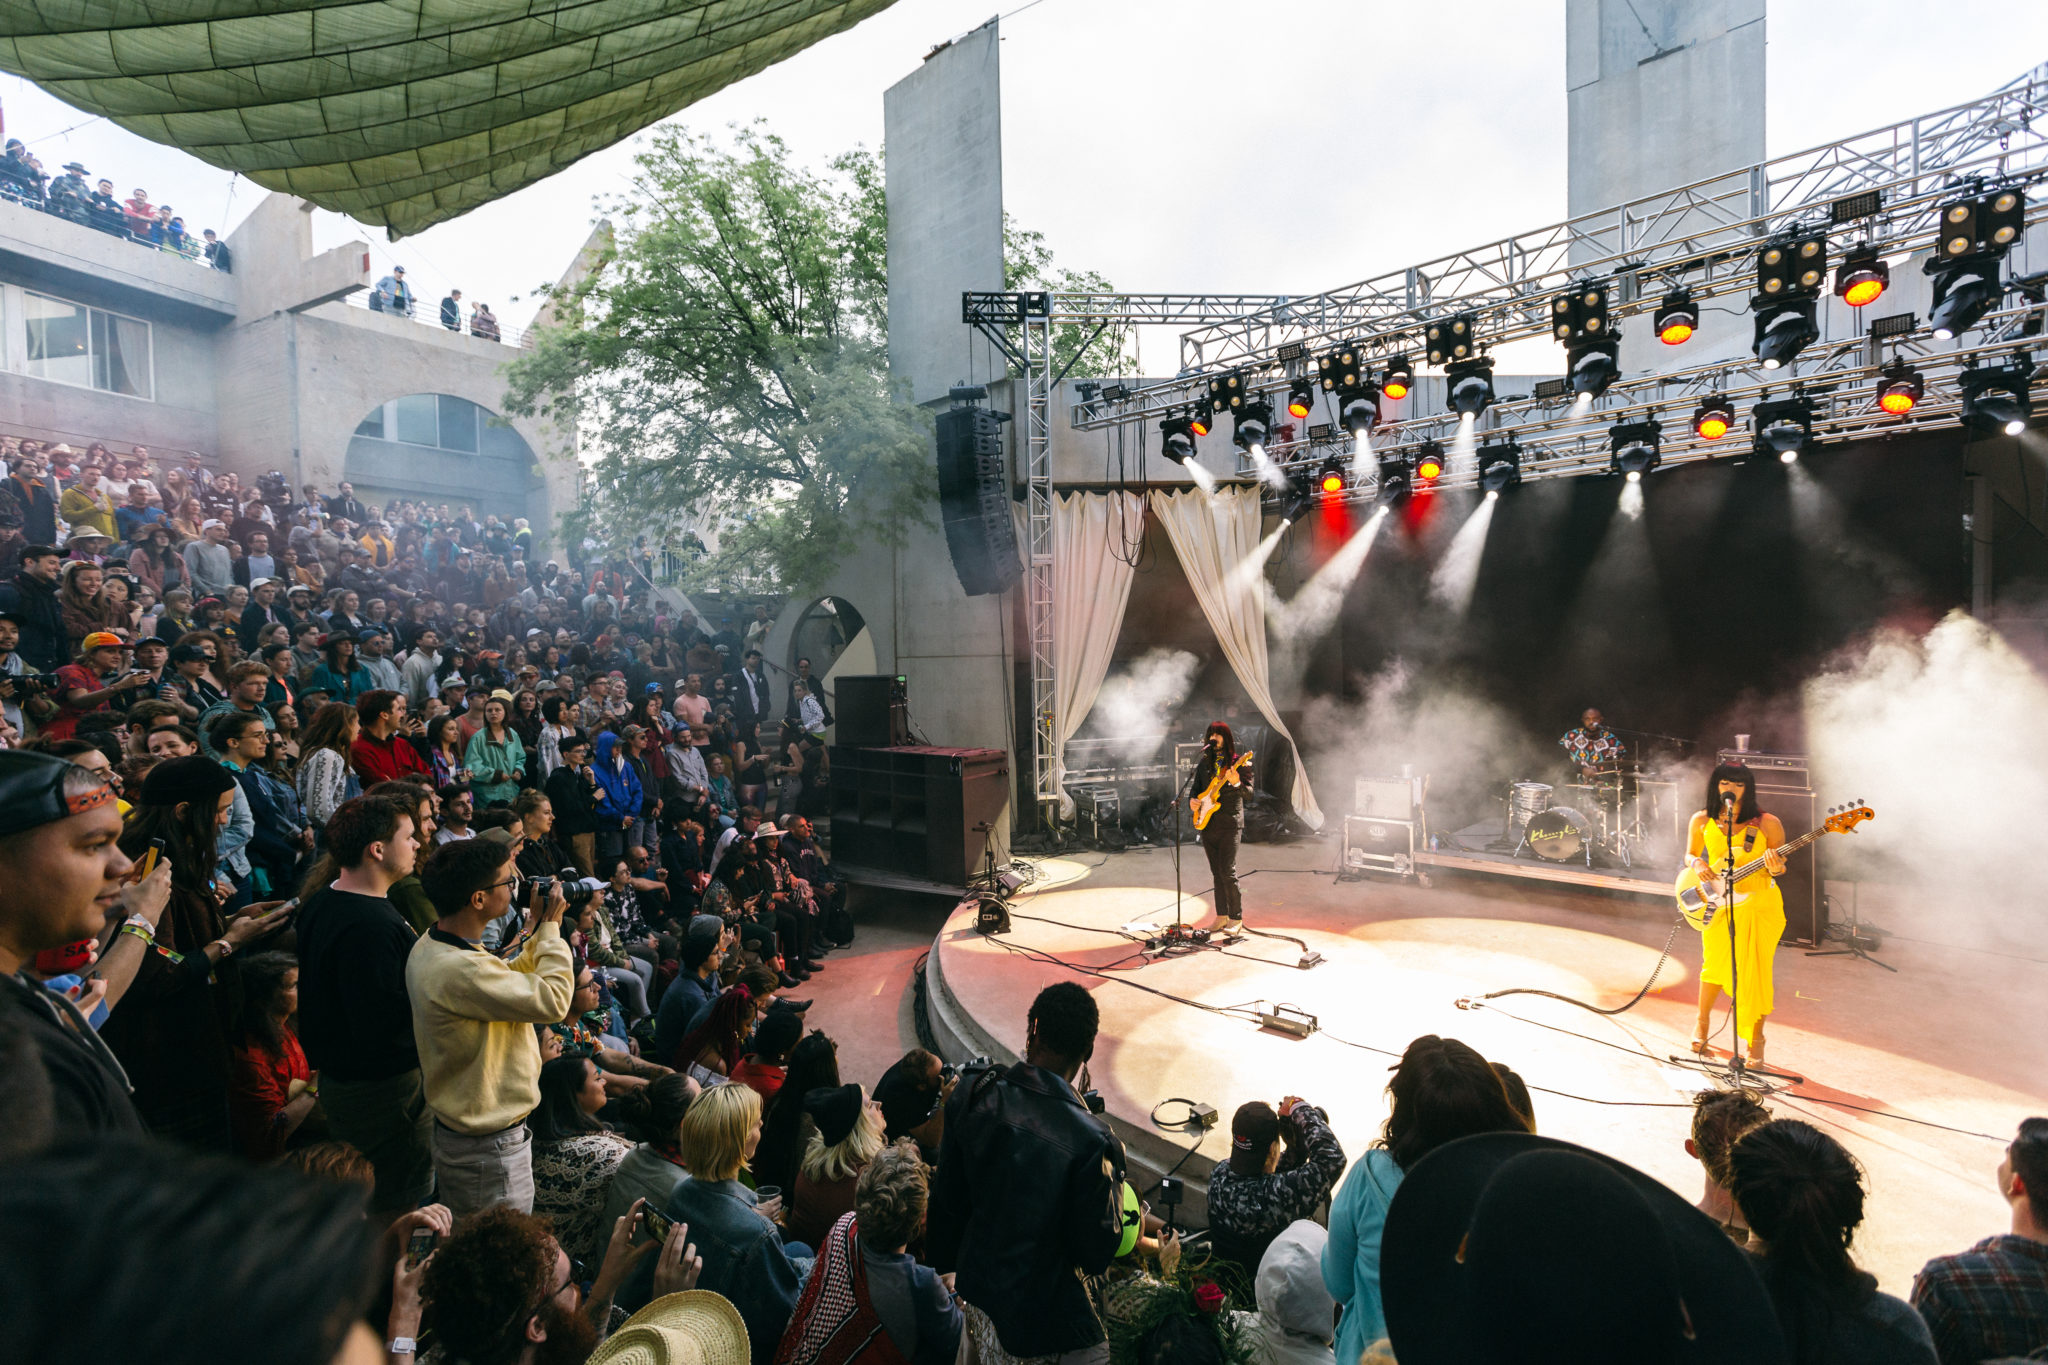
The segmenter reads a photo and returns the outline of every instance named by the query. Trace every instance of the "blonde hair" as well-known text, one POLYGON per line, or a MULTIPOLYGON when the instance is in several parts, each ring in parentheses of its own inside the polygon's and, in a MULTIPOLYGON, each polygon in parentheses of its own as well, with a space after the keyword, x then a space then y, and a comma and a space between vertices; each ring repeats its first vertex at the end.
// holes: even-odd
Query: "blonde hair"
POLYGON ((884 1121, 867 1103, 867 1091, 862 1088, 863 1101, 857 1121, 846 1137, 833 1147, 827 1148, 820 1133, 814 1128, 810 1131, 801 1165, 801 1173, 812 1182, 830 1183, 856 1175, 887 1147, 884 1121))
POLYGON ((694 1179, 706 1180, 728 1180, 736 1178, 746 1162, 745 1142, 762 1115, 759 1094, 746 1085, 727 1083, 705 1090, 684 1116, 679 1130, 678 1153, 694 1179))

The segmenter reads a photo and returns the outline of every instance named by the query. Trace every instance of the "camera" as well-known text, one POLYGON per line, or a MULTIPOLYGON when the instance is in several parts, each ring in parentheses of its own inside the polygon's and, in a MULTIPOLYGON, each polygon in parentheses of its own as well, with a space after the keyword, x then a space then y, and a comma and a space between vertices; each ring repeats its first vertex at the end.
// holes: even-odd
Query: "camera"
POLYGON ((10 677, 0 676, 0 681, 11 682, 23 698, 38 697, 63 691, 65 681, 56 673, 26 673, 10 677))
POLYGON ((540 904, 545 904, 550 900, 556 879, 552 877, 542 877, 532 878, 530 884, 534 896, 540 904))
POLYGON ((586 904, 597 892, 583 884, 584 880, 578 870, 572 867, 559 869, 557 877, 561 885, 566 902, 572 910, 586 904))
POLYGON ((1100 1116, 1106 1111, 1106 1104, 1098 1090, 1091 1088, 1080 1093, 1080 1098, 1090 1114, 1100 1116))

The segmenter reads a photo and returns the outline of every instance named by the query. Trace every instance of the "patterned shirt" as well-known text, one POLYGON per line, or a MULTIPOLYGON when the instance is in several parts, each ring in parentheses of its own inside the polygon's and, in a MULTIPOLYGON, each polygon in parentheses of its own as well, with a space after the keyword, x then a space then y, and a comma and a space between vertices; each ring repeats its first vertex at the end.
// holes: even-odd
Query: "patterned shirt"
POLYGON ((1910 1301, 1927 1323, 1943 1365, 1974 1365, 1980 1361, 2027 1356, 2048 1347, 2048 1243, 2010 1234, 1986 1238, 1967 1252, 1931 1259, 1915 1279, 1910 1301))
POLYGON ((1567 733, 1558 742, 1566 750, 1569 760, 1574 767, 1600 767, 1625 757, 1624 747, 1612 731, 1603 726, 1591 731, 1582 726, 1567 733))
POLYGON ((1295 1124, 1300 1141, 1289 1145, 1282 1157, 1280 1168, 1271 1174, 1239 1175, 1227 1159, 1217 1164, 1209 1178, 1208 1205, 1212 1239, 1220 1254, 1230 1255, 1254 1273, 1267 1246, 1294 1221, 1309 1217, 1334 1188, 1346 1168, 1345 1154, 1321 1111, 1306 1104, 1298 1106, 1281 1124, 1295 1124))

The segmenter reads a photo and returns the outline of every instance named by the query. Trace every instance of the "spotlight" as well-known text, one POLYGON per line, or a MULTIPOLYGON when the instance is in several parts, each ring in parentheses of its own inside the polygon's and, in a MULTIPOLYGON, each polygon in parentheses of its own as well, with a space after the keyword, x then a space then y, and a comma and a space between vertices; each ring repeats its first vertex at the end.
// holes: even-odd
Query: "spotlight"
POLYGON ((2024 229, 2026 203, 2024 194, 2017 186, 1978 193, 1950 201, 1940 207, 1940 233, 1936 254, 1937 259, 1954 260, 1982 254, 2004 255, 2024 229))
POLYGON ((1333 393, 1365 383, 1365 372, 1362 366, 1362 347, 1354 341, 1325 354, 1319 359, 1318 368, 1322 391, 1333 393))
POLYGON ((1446 369, 1447 395, 1449 408, 1474 419, 1491 404, 1494 396, 1492 384, 1493 361, 1485 356, 1453 362, 1446 369))
POLYGON ((1913 411, 1924 394, 1924 378, 1919 371, 1909 368, 1903 359, 1895 358, 1881 373, 1876 394, 1877 405, 1886 413, 1895 416, 1905 416, 1913 411))
POLYGON ((1981 430, 2001 432, 2014 437, 2025 430, 2031 414, 2030 383, 2035 367, 2026 357, 2017 357, 2010 365, 1992 368, 1971 367, 1962 371, 1957 381, 1962 397, 1962 414, 1966 423, 1981 430))
POLYGON ((1387 398, 1399 401, 1407 396, 1412 385, 1413 375, 1410 363, 1406 355, 1398 355, 1389 358, 1382 373, 1381 386, 1387 398))
POLYGON ((1949 340, 1972 327, 2002 298, 2004 288, 2000 278, 2002 256, 1988 253, 1947 261, 1935 256, 1926 262, 1925 270, 1934 277, 1929 315, 1931 329, 1936 339, 1949 340))
POLYGON ((1585 342, 1568 352, 1570 382, 1574 392, 1584 399, 1596 398, 1603 393, 1619 374, 1617 359, 1618 343, 1614 338, 1585 342))
POLYGON ((1290 525, 1300 520, 1312 510, 1315 501, 1313 493, 1299 481, 1290 481, 1282 518, 1283 522, 1290 525))
POLYGON ((1698 327, 1698 310, 1689 291, 1681 287, 1667 294, 1654 314, 1654 325, 1659 340, 1666 345, 1679 345, 1690 339, 1698 327))
POLYGON ((1324 461, 1317 477, 1317 486, 1323 495, 1330 496, 1341 495, 1346 489, 1346 468, 1344 462, 1332 456, 1324 461))
POLYGON ((1396 453, 1381 456, 1378 462, 1378 499, 1380 503, 1390 505, 1405 500, 1412 490, 1413 481, 1409 457, 1403 453, 1396 453))
POLYGON ((1315 395, 1314 382, 1306 378, 1294 380, 1290 386, 1287 410, 1290 416, 1296 419, 1306 419, 1313 410, 1315 395))
POLYGON ((1420 447, 1415 459, 1415 473, 1417 478, 1425 483, 1432 483, 1443 474, 1445 466, 1444 448, 1437 441, 1427 441, 1420 447))
POLYGON ((1163 455, 1172 463, 1183 464, 1196 456, 1196 440, 1191 420, 1184 416, 1177 418, 1167 418, 1159 423, 1163 455))
POLYGON ((1500 493, 1517 485, 1521 479, 1521 453, 1518 443, 1511 436, 1507 441, 1479 447, 1476 456, 1480 485, 1487 493, 1500 493))
POLYGON ((1769 242, 1759 254, 1757 262, 1757 293, 1767 299, 1816 297, 1826 276, 1826 238, 1824 233, 1796 229, 1769 242))
POLYGON ((1455 315, 1430 324, 1426 330, 1428 363, 1442 365, 1466 359, 1474 354, 1476 315, 1468 312, 1455 315))
POLYGON ((1640 481, 1643 474, 1655 468, 1660 459, 1661 427, 1654 419, 1618 424, 1609 429, 1610 443, 1610 471, 1627 475, 1630 481, 1640 481))
POLYGON ((1378 417, 1380 388, 1368 382, 1360 386, 1339 392, 1340 419, 1345 430, 1355 436, 1367 431, 1376 423, 1378 417))
POLYGON ((1210 434, 1213 424, 1213 409, 1208 400, 1204 399, 1196 403, 1190 410, 1188 417, 1189 430, 1194 436, 1203 437, 1210 434))
POLYGON ((1716 442, 1724 437, 1735 423, 1735 409, 1725 396, 1715 395, 1706 398, 1695 412, 1692 423, 1694 432, 1703 439, 1716 442))
POLYGON ((1234 370, 1210 379, 1208 397, 1209 405, 1212 411, 1235 414, 1242 410, 1251 397, 1246 377, 1242 372, 1234 370))
POLYGON ((1777 369, 1790 362, 1808 345, 1818 339, 1815 304, 1811 299, 1797 299, 1773 303, 1755 299, 1755 334, 1752 350, 1766 370, 1777 369))
POLYGON ((1596 282, 1580 282, 1551 300, 1551 323, 1554 337, 1565 346, 1572 390, 1583 398, 1598 397, 1619 374, 1616 358, 1618 347, 1609 313, 1609 286, 1596 282))
POLYGON ((1236 410, 1233 442, 1239 447, 1250 451, 1263 449, 1268 439, 1271 422, 1271 408, 1263 399, 1253 399, 1236 410))
POLYGON ((1786 399, 1760 402, 1753 411, 1756 451, 1760 454, 1775 453, 1783 463, 1791 463, 1812 438, 1812 404, 1803 397, 1796 395, 1786 399))
POLYGON ((1878 300, 1889 285, 1889 267, 1872 246, 1866 244, 1852 249, 1846 254, 1836 273, 1834 291, 1849 307, 1860 308, 1878 300))

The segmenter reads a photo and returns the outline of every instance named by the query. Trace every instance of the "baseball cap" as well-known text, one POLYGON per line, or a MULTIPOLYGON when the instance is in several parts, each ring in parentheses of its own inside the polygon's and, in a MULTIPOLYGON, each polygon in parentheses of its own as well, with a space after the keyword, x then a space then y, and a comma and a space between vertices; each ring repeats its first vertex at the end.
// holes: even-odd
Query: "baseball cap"
POLYGON ((126 647, 118 635, 107 631, 95 631, 87 634, 81 641, 81 651, 85 652, 108 647, 121 648, 126 647))
POLYGON ((1255 1174, 1263 1170, 1266 1155, 1273 1141, 1280 1134, 1280 1119, 1271 1105, 1263 1101, 1250 1101, 1239 1106, 1232 1118, 1232 1164, 1239 1174, 1255 1174))
POLYGON ((203 531, 212 528, 219 527, 226 530, 226 524, 218 518, 210 518, 203 521, 200 529, 203 531))
POLYGON ((12 749, 0 750, 0 838, 29 830, 113 803, 116 799, 112 786, 104 784, 79 796, 66 796, 62 788, 69 774, 84 770, 65 759, 34 751, 12 749))

